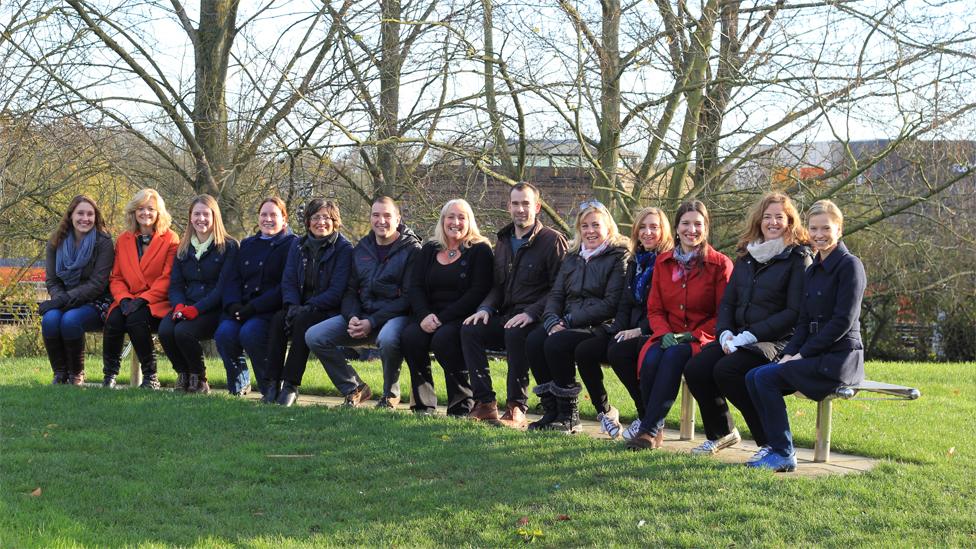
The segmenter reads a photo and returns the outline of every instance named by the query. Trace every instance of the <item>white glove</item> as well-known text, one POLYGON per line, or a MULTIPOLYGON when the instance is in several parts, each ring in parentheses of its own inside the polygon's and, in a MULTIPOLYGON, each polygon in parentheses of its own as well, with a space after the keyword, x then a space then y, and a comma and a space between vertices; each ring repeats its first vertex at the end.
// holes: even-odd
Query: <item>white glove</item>
POLYGON ((731 344, 737 347, 741 347, 747 345, 756 343, 757 339, 750 331, 744 331, 732 338, 731 344))
POLYGON ((732 342, 734 338, 733 332, 726 330, 720 334, 719 339, 720 345, 730 354, 736 351, 736 348, 732 342))

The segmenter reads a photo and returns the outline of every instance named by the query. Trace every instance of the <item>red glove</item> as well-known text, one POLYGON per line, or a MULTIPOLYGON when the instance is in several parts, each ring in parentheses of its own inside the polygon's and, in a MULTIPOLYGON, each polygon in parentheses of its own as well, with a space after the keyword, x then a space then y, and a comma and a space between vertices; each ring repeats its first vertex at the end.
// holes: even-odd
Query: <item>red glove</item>
POLYGON ((197 308, 193 306, 184 306, 181 311, 183 318, 187 320, 192 320, 196 318, 199 314, 197 308))
POLYGON ((180 314, 185 308, 184 304, 180 303, 175 306, 171 314, 171 318, 174 320, 178 320, 181 316, 180 314))

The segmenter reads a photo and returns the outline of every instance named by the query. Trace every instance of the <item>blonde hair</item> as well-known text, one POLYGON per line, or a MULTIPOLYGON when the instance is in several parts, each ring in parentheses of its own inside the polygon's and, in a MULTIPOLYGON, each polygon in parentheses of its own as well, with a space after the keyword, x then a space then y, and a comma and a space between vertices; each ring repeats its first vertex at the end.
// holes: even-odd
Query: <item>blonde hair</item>
POLYGON ((154 226, 154 231, 159 234, 164 233, 169 230, 172 222, 172 218, 166 207, 164 200, 156 190, 149 188, 145 188, 138 191, 125 207, 126 222, 130 231, 137 234, 140 232, 139 226, 136 217, 136 210, 152 201, 155 203, 155 208, 157 212, 157 217, 154 226))
POLYGON ((177 250, 177 256, 181 259, 185 258, 191 246, 191 239, 195 234, 195 230, 192 225, 192 212, 195 205, 202 204, 209 208, 212 212, 213 224, 212 230, 213 242, 219 253, 223 254, 226 249, 226 242, 229 237, 224 226, 219 206, 216 199, 206 193, 193 198, 188 208, 188 219, 187 224, 177 250))
POLYGON ((463 199, 453 199, 445 203, 441 210, 438 221, 434 228, 432 240, 438 243, 442 249, 448 248, 443 226, 443 222, 449 210, 452 206, 458 206, 462 211, 468 222, 468 228, 467 233, 461 242, 461 246, 467 248, 477 243, 485 242, 489 242, 488 239, 481 234, 475 219, 473 211, 469 203, 463 199))
POLYGON ((634 221, 631 232, 631 254, 636 255, 640 250, 639 227, 644 218, 649 215, 656 215, 659 220, 661 234, 655 253, 663 253, 674 249, 674 235, 668 218, 664 212, 658 207, 649 206, 639 210, 634 217, 634 221))
POLYGON ((620 234, 618 226, 608 210, 601 204, 591 203, 579 211, 574 224, 575 232, 573 239, 568 244, 568 253, 575 253, 579 252, 582 244, 581 225, 583 219, 588 215, 592 213, 597 213, 603 216, 609 231, 607 242, 611 245, 629 245, 630 241, 627 237, 620 234))
POLYGON ((809 244, 809 237, 806 229, 803 225, 799 212, 788 195, 782 193, 774 192, 767 194, 757 203, 753 207, 748 215, 745 228, 738 241, 736 250, 739 256, 744 256, 747 252, 747 246, 752 242, 763 239, 762 232, 762 222, 765 211, 773 204, 781 204, 785 215, 788 221, 788 230, 784 232, 784 244, 809 244))
POLYGON ((807 212, 806 217, 808 224, 810 218, 815 215, 824 214, 828 215, 838 226, 838 228, 843 232, 843 224, 844 218, 842 213, 838 206, 830 200, 823 199, 814 203, 807 212))

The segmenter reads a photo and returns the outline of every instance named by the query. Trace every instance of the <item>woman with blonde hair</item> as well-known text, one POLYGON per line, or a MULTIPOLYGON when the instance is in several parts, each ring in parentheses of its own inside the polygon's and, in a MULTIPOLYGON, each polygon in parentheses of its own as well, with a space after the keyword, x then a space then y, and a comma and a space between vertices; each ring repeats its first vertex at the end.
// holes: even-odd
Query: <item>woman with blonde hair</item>
POLYGON ((447 414, 465 418, 473 407, 474 401, 460 342, 461 322, 474 312, 491 288, 493 277, 493 254, 488 240, 481 235, 470 205, 463 199, 449 200, 442 208, 439 219, 433 230, 433 238, 424 245, 413 261, 410 287, 408 293, 412 309, 412 319, 401 334, 401 347, 411 373, 412 393, 411 408, 417 413, 432 413, 437 405, 429 356, 431 350, 444 370, 448 399, 447 414))
POLYGON ((93 199, 85 195, 77 195, 70 203, 56 230, 52 234, 46 247, 46 286, 49 298, 39 304, 43 340, 54 375, 52 384, 65 384, 80 385, 84 384, 85 333, 101 328, 112 300, 108 285, 114 259, 113 243, 100 210, 93 199))
MULTIPOLYGON (((578 432, 581 426, 578 410, 578 398, 581 388, 575 377, 579 346, 591 340, 605 341, 596 346, 605 348, 606 331, 617 312, 621 293, 626 285, 625 275, 629 240, 621 234, 608 209, 596 200, 582 203, 575 222, 575 235, 562 262, 547 301, 541 324, 527 336, 526 353, 537 384, 533 391, 540 397, 545 413, 541 419, 528 425, 530 430, 553 430, 568 433, 578 432)), ((593 402, 599 407, 608 407, 605 396, 598 395, 602 385, 602 374, 598 388, 594 378, 585 373, 592 383, 588 386, 601 402, 593 402)))
POLYGON ((155 189, 139 190, 125 208, 125 213, 128 229, 119 236, 116 246, 115 258, 110 284, 113 301, 105 324, 103 350, 103 387, 115 387, 115 379, 119 372, 124 339, 127 333, 142 369, 143 379, 141 388, 160 389, 157 373, 155 350, 152 337, 161 320, 170 310, 168 295, 171 271, 180 238, 170 229, 171 217, 162 198, 155 189))
POLYGON ((716 326, 717 340, 707 345, 686 364, 684 373, 689 389, 698 402, 707 440, 692 450, 692 454, 711 455, 736 444, 742 439, 734 425, 728 401, 740 410, 760 451, 752 459, 759 460, 768 452, 767 437, 746 386, 746 374, 751 370, 775 360, 793 334, 803 296, 803 274, 811 259, 807 234, 793 201, 783 193, 769 193, 752 208, 737 247, 737 259, 719 309, 716 326))
POLYGON ((746 385, 767 436, 765 456, 745 464, 750 467, 769 469, 778 472, 793 471, 797 465, 789 421, 783 395, 798 391, 812 400, 820 401, 832 394, 841 386, 856 384, 864 379, 864 361, 859 320, 862 300, 867 281, 862 262, 849 251, 841 240, 843 232, 843 215, 837 206, 829 200, 820 200, 812 205, 807 214, 807 226, 815 256, 812 264, 804 273, 804 289, 799 311, 799 318, 792 337, 783 350, 780 360, 751 370, 746 374, 746 385))
POLYGON ((597 412, 601 430, 614 439, 622 433, 627 441, 636 434, 644 408, 641 397, 636 365, 640 350, 651 334, 646 312, 655 261, 658 254, 669 251, 675 246, 670 224, 663 211, 656 207, 645 207, 635 215, 630 238, 630 256, 627 263, 626 282, 613 323, 605 329, 596 330, 597 336, 578 344, 575 352, 576 362, 584 385, 597 412), (602 366, 608 362, 633 399, 638 416, 625 431, 621 428, 619 409, 611 405, 603 381, 602 366))
POLYGON ((239 243, 226 233, 218 203, 212 196, 204 194, 196 197, 190 203, 185 231, 178 247, 169 285, 169 300, 173 308, 162 320, 159 327, 159 339, 177 374, 176 390, 203 394, 210 393, 201 342, 213 338, 221 316, 221 280, 226 280, 228 270, 235 264, 239 243))

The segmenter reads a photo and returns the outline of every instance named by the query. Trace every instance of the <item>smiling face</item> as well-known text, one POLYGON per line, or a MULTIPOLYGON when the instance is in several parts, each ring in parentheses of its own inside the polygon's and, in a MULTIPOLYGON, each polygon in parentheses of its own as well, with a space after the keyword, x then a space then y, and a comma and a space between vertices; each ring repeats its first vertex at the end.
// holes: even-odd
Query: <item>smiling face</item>
POLYGON ((698 247, 703 244, 707 235, 707 228, 704 215, 696 211, 688 211, 681 216, 678 223, 677 232, 679 236, 681 247, 684 252, 688 252, 698 247))
POLYGON ((580 231, 582 247, 587 250, 593 250, 597 248, 606 241, 610 234, 610 230, 603 214, 599 212, 595 211, 584 216, 580 222, 580 231))
POLYGON ((442 226, 445 237, 448 241, 459 241, 466 237, 468 232, 468 219, 463 209, 458 204, 452 204, 445 213, 442 219, 442 226))
POLYGON ((638 223, 638 238, 642 247, 646 251, 656 250, 660 243, 661 235, 662 234, 659 215, 651 213, 644 216, 638 223))
POLYGON ((214 228, 213 213, 208 205, 201 203, 197 203, 192 206, 190 217, 190 222, 193 229, 199 242, 203 242, 209 238, 214 228))
POLYGON ((783 204, 774 202, 769 205, 763 213, 761 224, 761 231, 764 241, 774 240, 783 237, 786 232, 789 228, 789 220, 784 210, 783 204))
POLYGON ((158 218, 158 212, 155 200, 151 199, 136 208, 135 217, 140 230, 144 234, 152 233, 158 218))
POLYGON ((272 202, 265 202, 261 207, 259 213, 259 222, 260 232, 266 236, 272 236, 277 234, 284 229, 286 220, 280 208, 272 202))
POLYGON ((511 191, 508 206, 508 211, 515 227, 522 229, 528 229, 534 226, 537 215, 541 208, 541 204, 538 200, 534 192, 528 188, 511 191))
POLYGON ((837 246, 842 234, 839 224, 826 213, 815 214, 809 217, 808 224, 808 228, 812 244, 815 251, 820 252, 821 256, 826 256, 837 246))
POLYGON ((378 202, 373 204, 371 211, 370 220, 371 228, 379 244, 384 245, 390 243, 396 235, 397 228, 400 223, 400 216, 398 215, 394 206, 386 202, 378 202))
POLYGON ((75 233, 76 237, 83 237, 94 228, 96 220, 95 208, 89 203, 85 201, 80 201, 72 211, 71 218, 72 227, 75 233))
POLYGON ((329 235, 334 231, 335 223, 327 209, 324 206, 309 218, 308 232, 318 239, 329 235))

